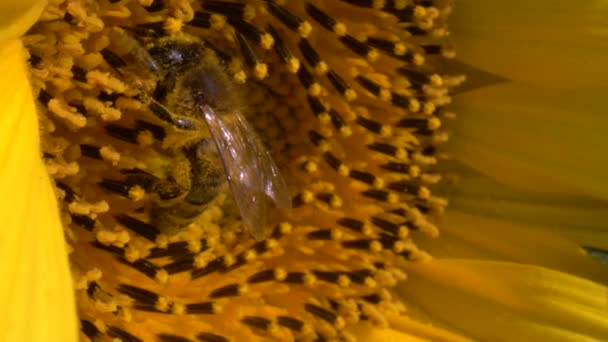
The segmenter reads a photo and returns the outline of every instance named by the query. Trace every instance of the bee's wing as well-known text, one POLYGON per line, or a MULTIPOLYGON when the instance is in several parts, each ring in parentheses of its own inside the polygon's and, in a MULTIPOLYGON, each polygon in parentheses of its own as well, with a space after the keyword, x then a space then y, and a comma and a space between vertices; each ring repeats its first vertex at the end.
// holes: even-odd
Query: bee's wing
POLYGON ((291 208, 291 200, 286 183, 281 174, 270 153, 263 144, 255 131, 249 124, 246 119, 237 113, 236 120, 241 130, 241 134, 244 135, 251 153, 255 155, 257 160, 258 172, 263 179, 264 187, 264 191, 266 195, 273 199, 277 206, 283 208, 291 208))
POLYGON ((216 144, 219 153, 223 161, 228 182, 244 222, 249 228, 256 239, 260 240, 264 238, 264 227, 266 215, 266 208, 265 195, 270 196, 279 206, 290 207, 290 200, 285 183, 272 159, 253 130, 240 114, 236 114, 228 120, 223 120, 211 107, 204 105, 200 107, 208 126, 212 137, 216 144))

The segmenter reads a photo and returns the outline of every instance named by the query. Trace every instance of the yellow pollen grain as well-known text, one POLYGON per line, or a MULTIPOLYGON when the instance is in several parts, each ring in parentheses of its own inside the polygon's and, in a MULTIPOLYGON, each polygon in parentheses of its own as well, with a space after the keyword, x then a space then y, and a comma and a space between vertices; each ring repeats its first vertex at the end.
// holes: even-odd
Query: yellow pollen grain
POLYGON ((310 96, 317 97, 321 95, 322 89, 321 85, 315 82, 316 83, 311 84, 309 88, 308 89, 308 93, 310 96))
POLYGON ((288 234, 292 232, 293 228, 292 224, 288 222, 284 222, 280 223, 280 228, 282 233, 284 234, 288 234))
POLYGON ((226 17, 222 15, 216 14, 211 14, 209 22, 210 20, 211 28, 214 30, 218 31, 222 30, 225 26, 226 22, 226 17))
POLYGON ((381 137, 386 138, 386 137, 390 137, 392 134, 392 128, 393 127, 384 125, 385 126, 382 126, 379 133, 381 137))
POLYGON ((247 77, 246 73, 242 70, 240 70, 233 75, 233 79, 238 83, 245 83, 247 77))
POLYGON ((382 251, 382 244, 378 241, 374 241, 370 243, 370 251, 374 252, 378 252, 382 251))
POLYGON ((382 101, 389 101, 392 99, 392 95, 390 91, 391 90, 385 89, 384 88, 380 90, 379 97, 382 101))
POLYGON ((172 303, 166 298, 162 297, 160 297, 155 304, 155 308, 162 312, 166 312, 169 311, 170 308, 172 303))
POLYGON ((414 10, 414 14, 416 18, 423 18, 426 16, 427 12, 425 8, 421 6, 416 6, 414 10))
POLYGON ((314 68, 315 75, 316 74, 320 76, 324 75, 328 72, 328 68, 327 64, 323 61, 320 61, 314 68))
POLYGON ((412 61, 414 65, 419 66, 423 65, 425 62, 425 57, 422 55, 418 53, 415 53, 412 61))
POLYGON ((329 114, 325 112, 318 115, 319 122, 324 125, 331 123, 331 118, 329 114))
POLYGON ((314 162, 310 161, 307 161, 304 166, 306 171, 309 173, 313 173, 318 171, 318 164, 314 162))
POLYGON ((149 146, 153 144, 155 140, 154 137, 151 132, 146 130, 139 133, 136 138, 139 145, 143 147, 149 146))
POLYGON ((86 73, 87 83, 94 86, 99 86, 103 89, 106 89, 111 92, 117 92, 122 93, 126 91, 126 86, 124 82, 116 78, 109 73, 97 70, 93 70, 86 73))
POLYGON ((352 128, 349 126, 344 126, 340 128, 340 134, 344 137, 348 137, 352 135, 352 128))
POLYGON ((299 69, 300 65, 300 60, 294 57, 291 57, 287 62, 287 68, 289 72, 293 73, 297 73, 299 69))
POLYGON ((387 202, 391 204, 395 204, 399 202, 399 195, 393 192, 389 192, 387 199, 387 202))
POLYGON ((167 19, 164 23, 163 27, 166 33, 170 35, 174 35, 178 33, 182 30, 183 24, 184 24, 182 20, 174 18, 167 18, 167 19))
POLYGON ((142 255, 139 250, 136 249, 131 246, 127 246, 126 250, 125 248, 124 256, 126 260, 130 263, 132 263, 136 261, 141 258, 142 255))
POLYGON ((338 169, 338 174, 345 177, 349 175, 350 174, 350 170, 347 166, 343 165, 340 165, 338 169))
POLYGON ((374 180, 373 184, 372 186, 377 189, 381 189, 384 188, 385 184, 385 182, 382 178, 378 177, 377 176, 374 180))
POLYGON ((304 285, 308 287, 310 287, 314 286, 317 282, 317 278, 313 275, 307 272, 304 276, 303 281, 304 279, 304 285))
POLYGON ((93 203, 81 202, 73 202, 68 205, 68 209, 71 213, 83 215, 92 215, 107 212, 109 209, 109 204, 103 200, 98 202, 93 203))
POLYGON ((276 268, 274 271, 274 276, 275 280, 280 281, 281 281, 285 280, 287 276, 287 272, 285 269, 281 268, 276 268))
POLYGON ((303 21, 298 27, 297 29, 299 36, 303 38, 307 38, 310 34, 312 30, 312 28, 311 24, 307 21, 303 21))
POLYGON ((261 80, 267 77, 268 75, 268 66, 264 63, 259 63, 255 65, 254 70, 254 74, 257 79, 261 80))
POLYGON ((115 150, 112 146, 104 146, 100 148, 100 154, 104 160, 110 162, 113 166, 117 165, 120 160, 120 153, 115 150))
POLYGON ((128 197, 135 202, 136 202, 140 201, 144 199, 146 193, 144 189, 137 185, 129 189, 128 193, 128 197))
POLYGON ((129 241, 130 239, 129 233, 123 230, 117 231, 104 230, 100 230, 96 232, 96 239, 101 243, 106 245, 110 245, 123 248, 129 241))
POLYGON ((373 49, 369 49, 371 50, 367 53, 366 58, 369 62, 374 62, 379 58, 379 54, 377 50, 373 49))
POLYGON ((357 95, 356 91, 351 88, 349 88, 345 91, 344 95, 346 100, 350 102, 356 100, 357 96, 357 95))
POLYGON ((223 259, 224 263, 225 266, 228 267, 232 266, 236 261, 236 260, 233 255, 228 254, 226 255, 225 255, 223 259))
POLYGON ((168 282, 169 278, 169 274, 166 270, 162 269, 160 270, 158 270, 155 275, 155 280, 162 284, 166 284, 168 282))
POLYGON ((342 23, 338 22, 333 26, 332 30, 337 36, 341 37, 345 35, 347 31, 346 25, 342 23))
POLYGON ((432 103, 428 102, 423 105, 423 109, 422 110, 424 114, 429 115, 433 114, 435 112, 436 108, 436 106, 432 103))
POLYGON ((350 286, 351 282, 349 278, 345 275, 340 275, 338 279, 338 285, 341 287, 346 287, 350 286))
POLYGON ((69 176, 77 174, 80 170, 79 164, 75 162, 63 163, 52 160, 48 160, 46 163, 46 168, 50 175, 57 179, 61 179, 69 176))
POLYGON ((433 74, 430 79, 432 85, 438 87, 442 86, 443 84, 443 80, 441 76, 437 74, 433 74))
POLYGON ((398 56, 403 56, 408 50, 406 45, 400 42, 396 43, 395 42, 393 49, 393 53, 398 56))
POLYGON ((274 39, 271 34, 267 33, 264 33, 261 37, 261 41, 260 43, 262 48, 266 50, 268 50, 272 48, 274 44, 274 39))
POLYGON ((429 119, 428 123, 428 127, 430 130, 434 130, 438 129, 441 125, 441 121, 437 117, 433 117, 429 119))
POLYGON ((95 98, 91 97, 84 97, 83 104, 86 109, 91 112, 97 114, 105 121, 115 121, 119 120, 122 116, 121 111, 117 109, 107 105, 95 98))
POLYGON ((78 113, 76 109, 61 101, 57 99, 51 99, 48 104, 49 110, 59 117, 65 119, 75 126, 78 127, 83 127, 87 124, 87 119, 79 113, 78 113))
POLYGON ((172 303, 172 305, 170 309, 172 314, 178 315, 182 315, 186 313, 186 307, 184 304, 180 303, 172 303))
POLYGON ((343 202, 341 198, 337 196, 333 195, 331 199, 329 204, 332 209, 335 209, 340 208, 343 204, 343 202))

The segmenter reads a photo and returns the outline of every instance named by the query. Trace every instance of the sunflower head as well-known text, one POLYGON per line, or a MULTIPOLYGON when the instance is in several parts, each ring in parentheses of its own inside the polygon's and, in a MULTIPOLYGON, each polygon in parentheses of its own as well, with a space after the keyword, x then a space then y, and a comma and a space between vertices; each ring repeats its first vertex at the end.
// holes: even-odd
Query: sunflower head
MULTIPOLYGON (((444 73, 441 67, 454 53, 444 41, 447 31, 445 20, 451 9, 449 1, 320 1, 296 2, 270 1, 81 1, 52 2, 24 39, 30 53, 31 75, 39 105, 44 161, 55 182, 69 239, 82 333, 92 339, 106 335, 126 341, 155 340, 169 341, 316 340, 353 339, 352 328, 361 324, 388 327, 388 318, 407 310, 391 291, 405 277, 401 266, 431 258, 413 242, 417 236, 436 237, 439 233, 433 218, 442 212, 446 201, 432 194, 431 187, 439 181, 437 146, 448 138, 440 130, 442 119, 453 115, 442 108, 450 102, 450 92, 464 77, 444 73), (246 233, 231 190, 211 191, 207 175, 201 183, 193 180, 202 173, 189 158, 182 169, 178 148, 193 138, 162 118, 165 109, 176 115, 191 116, 180 101, 171 101, 171 93, 160 95, 158 82, 134 56, 161 41, 171 41, 181 36, 203 42, 210 58, 218 62, 243 103, 240 109, 277 162, 291 194, 292 210, 269 209, 264 241, 257 242, 246 233), (154 182, 171 180, 178 185, 183 178, 188 192, 193 186, 214 198, 190 224, 169 236, 155 224, 153 202, 174 190, 159 191, 154 182)), ((181 203, 185 198, 176 196, 171 203, 181 203)))

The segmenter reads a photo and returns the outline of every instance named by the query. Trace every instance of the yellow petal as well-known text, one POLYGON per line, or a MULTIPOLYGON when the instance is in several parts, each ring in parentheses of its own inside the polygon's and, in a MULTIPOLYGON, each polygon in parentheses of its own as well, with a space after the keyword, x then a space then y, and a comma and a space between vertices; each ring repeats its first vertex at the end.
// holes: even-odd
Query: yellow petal
MULTIPOLYGON (((608 249, 608 228, 605 223, 608 219, 608 201, 586 196, 547 194, 535 192, 524 189, 514 189, 469 168, 457 162, 446 162, 442 165, 447 172, 456 174, 457 180, 455 184, 439 187, 437 191, 450 199, 450 209, 510 222, 516 225, 523 222, 528 230, 540 230, 547 233, 556 233, 568 238, 582 246, 608 249)), ((452 220, 446 219, 447 224, 452 225, 452 220)), ((495 229, 500 232, 504 229, 495 229)))
POLYGON ((499 1, 471 0, 456 1, 454 12, 450 19, 451 36, 458 51, 458 58, 477 67, 513 80, 523 81, 533 84, 559 88, 567 88, 606 85, 608 81, 608 69, 605 64, 608 54, 608 2, 601 0, 572 1, 564 0, 539 0, 531 1, 521 0, 499 1))
POLYGON ((364 341, 375 342, 424 342, 429 340, 420 338, 391 329, 382 329, 369 326, 371 325, 358 324, 348 330, 354 335, 357 336, 358 340, 364 341))
POLYGON ((444 342, 466 342, 471 340, 461 335, 429 323, 423 323, 401 315, 386 315, 391 328, 379 328, 367 322, 361 322, 348 327, 348 332, 357 337, 358 341, 381 342, 421 342, 425 341, 444 342))
POLYGON ((0 256, 2 275, 0 286, 0 341, 77 341, 75 305, 64 237, 53 189, 40 156, 36 110, 27 75, 24 49, 19 39, 5 39, 0 48, 0 104, 0 216, 0 221, 3 225, 0 231, 0 256))
POLYGON ((513 83, 506 83, 461 94, 455 98, 454 110, 460 114, 459 119, 453 122, 453 137, 446 146, 455 158, 502 183, 531 191, 562 194, 586 194, 608 199, 608 155, 597 148, 605 145, 605 134, 608 129, 608 116, 603 114, 608 105, 607 88, 567 90, 550 90, 513 83))
POLYGON ((418 305, 423 312, 480 340, 495 341, 581 341, 607 340, 608 336, 608 288, 593 282, 567 274, 535 266, 497 262, 450 259, 437 259, 429 261, 408 264, 406 268, 410 276, 399 289, 400 295, 412 305, 418 305))
POLYGON ((603 264, 587 255, 576 243, 562 236, 560 231, 555 231, 550 227, 538 226, 513 222, 510 218, 500 219, 472 215, 454 208, 450 208, 442 219, 441 226, 441 236, 436 239, 422 238, 417 240, 418 245, 436 257, 463 258, 484 260, 507 261, 541 266, 569 273, 608 285, 608 269, 603 264))
POLYGON ((0 2, 0 43, 5 40, 19 37, 29 29, 39 17, 46 4, 46 0, 23 0, 19 1, 11 0, 4 0, 0 2))

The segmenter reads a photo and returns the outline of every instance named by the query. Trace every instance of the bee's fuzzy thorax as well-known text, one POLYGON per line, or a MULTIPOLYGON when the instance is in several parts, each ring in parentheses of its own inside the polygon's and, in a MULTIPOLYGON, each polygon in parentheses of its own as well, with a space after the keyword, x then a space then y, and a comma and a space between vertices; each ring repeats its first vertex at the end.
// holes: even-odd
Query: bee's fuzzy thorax
MULTIPOLYGON (((192 1, 78 0, 51 4, 24 40, 30 52, 31 78, 38 95, 46 165, 55 179, 72 254, 82 335, 92 340, 103 335, 127 341, 193 341, 226 342, 266 340, 303 341, 356 340, 348 329, 357 323, 388 327, 390 316, 404 313, 407 308, 391 291, 405 277, 401 265, 431 258, 415 244, 416 239, 438 237, 435 220, 447 203, 431 190, 443 176, 435 168, 440 159, 439 146, 448 138, 441 128, 452 88, 462 82, 462 76, 444 74, 439 67, 454 52, 444 40, 448 33, 445 21, 451 9, 451 1, 192 1), (291 210, 269 209, 265 240, 257 242, 246 234, 230 192, 224 190, 187 228, 172 236, 162 233, 150 218, 149 206, 155 175, 151 164, 168 154, 162 145, 172 128, 140 97, 132 79, 120 74, 121 55, 130 49, 119 44, 114 32, 119 26, 152 40, 183 33, 201 39, 206 50, 200 59, 213 58, 219 63, 202 63, 195 73, 179 82, 203 82, 221 64, 222 88, 215 89, 218 108, 234 108, 235 94, 244 99, 238 107, 258 132, 280 167, 292 197, 291 210)), ((183 98, 169 98, 170 107, 180 108, 183 98)))

